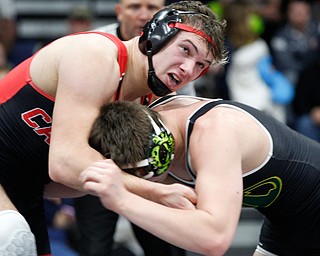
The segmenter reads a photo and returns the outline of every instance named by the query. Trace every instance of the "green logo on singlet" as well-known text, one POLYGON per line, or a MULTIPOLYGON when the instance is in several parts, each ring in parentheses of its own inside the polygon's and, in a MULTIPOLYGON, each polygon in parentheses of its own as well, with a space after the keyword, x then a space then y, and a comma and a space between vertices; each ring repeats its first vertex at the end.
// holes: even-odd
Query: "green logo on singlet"
POLYGON ((263 208, 270 206, 278 197, 279 196, 282 189, 282 181, 279 177, 275 176, 268 178, 254 185, 247 188, 243 191, 243 206, 249 207, 253 207, 258 208, 258 207, 263 208))

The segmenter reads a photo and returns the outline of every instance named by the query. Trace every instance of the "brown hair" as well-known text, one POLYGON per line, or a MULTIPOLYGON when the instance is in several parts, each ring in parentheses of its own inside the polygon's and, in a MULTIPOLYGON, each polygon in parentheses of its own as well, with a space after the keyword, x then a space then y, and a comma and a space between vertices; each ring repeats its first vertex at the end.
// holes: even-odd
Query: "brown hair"
POLYGON ((149 145, 150 145, 150 138, 153 128, 147 113, 155 120, 160 119, 160 115, 156 112, 136 102, 124 101, 115 102, 106 104, 101 107, 99 115, 95 121, 90 135, 89 142, 90 146, 98 151, 107 158, 112 159, 117 165, 122 166, 135 163, 147 157, 149 145))
POLYGON ((204 4, 199 1, 180 1, 167 6, 170 8, 183 11, 194 11, 201 14, 181 14, 182 22, 204 32, 206 34, 212 38, 213 45, 207 42, 207 44, 209 51, 213 52, 214 59, 214 63, 225 63, 227 59, 226 51, 224 45, 224 35, 226 24, 225 20, 219 20, 217 15, 214 14, 208 6, 204 4))

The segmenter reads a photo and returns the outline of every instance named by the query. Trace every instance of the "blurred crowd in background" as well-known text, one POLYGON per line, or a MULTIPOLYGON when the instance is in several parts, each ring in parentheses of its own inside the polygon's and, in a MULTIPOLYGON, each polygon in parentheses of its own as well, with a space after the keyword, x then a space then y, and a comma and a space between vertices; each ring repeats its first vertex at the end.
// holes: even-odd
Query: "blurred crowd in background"
MULTIPOLYGON (((268 113, 297 131, 315 140, 320 142, 320 1, 312 0, 217 0, 215 1, 205 1, 220 18, 227 20, 227 25, 225 41, 229 55, 229 59, 226 65, 213 68, 194 83, 194 91, 190 94, 204 97, 229 99, 245 103, 268 113)), ((49 34, 41 38, 24 38, 17 29, 22 19, 17 6, 18 0, 0 0, 0 79, 15 66, 32 55, 35 51, 59 37, 72 33, 99 29, 95 26, 98 16, 93 7, 96 1, 68 1, 74 3, 63 19, 65 32, 60 35, 49 34)), ((52 238, 56 235, 66 241, 66 246, 62 255, 78 255, 79 247, 79 234, 76 225, 76 214, 74 210, 72 200, 57 199, 46 201, 48 220, 48 225, 60 234, 51 233, 52 238)), ((109 12, 113 14, 115 23, 108 25, 109 32, 112 27, 116 30, 121 22, 131 24, 135 22, 145 23, 149 16, 126 20, 125 14, 121 17, 121 12, 112 6, 109 12)), ((118 254, 114 251, 112 255, 135 255, 127 250, 118 250, 118 254)), ((130 39, 130 35, 126 35, 124 31, 117 35, 124 40, 130 39)), ((121 0, 124 6, 132 0, 121 0)), ((160 3, 168 4, 174 1, 160 1, 160 3)), ((34 18, 44 14, 33 13, 34 18)), ((184 255, 176 251, 171 255, 184 255)))

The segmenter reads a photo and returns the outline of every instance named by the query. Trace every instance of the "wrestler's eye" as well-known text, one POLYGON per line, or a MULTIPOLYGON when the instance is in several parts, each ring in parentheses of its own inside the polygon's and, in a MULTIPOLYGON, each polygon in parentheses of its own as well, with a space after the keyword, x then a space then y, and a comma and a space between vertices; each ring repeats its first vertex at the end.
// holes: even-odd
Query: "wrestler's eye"
POLYGON ((190 51, 188 47, 184 46, 181 47, 181 48, 183 52, 187 54, 188 55, 190 51))
POLYGON ((197 62, 197 64, 200 69, 204 69, 205 65, 203 63, 197 62))

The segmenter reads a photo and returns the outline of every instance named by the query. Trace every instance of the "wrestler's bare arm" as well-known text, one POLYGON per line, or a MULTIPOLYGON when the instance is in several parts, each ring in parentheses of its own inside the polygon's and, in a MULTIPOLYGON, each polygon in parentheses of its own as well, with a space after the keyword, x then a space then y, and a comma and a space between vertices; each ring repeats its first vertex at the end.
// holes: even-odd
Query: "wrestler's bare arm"
POLYGON ((82 185, 78 177, 82 170, 95 161, 103 159, 101 155, 89 146, 88 141, 90 130, 102 104, 110 101, 118 86, 119 74, 119 66, 117 62, 117 48, 112 42, 96 34, 94 39, 88 38, 79 38, 71 42, 64 46, 64 54, 59 57, 58 62, 58 81, 53 118, 49 157, 49 172, 50 176, 54 181, 78 190, 82 190, 82 185))

